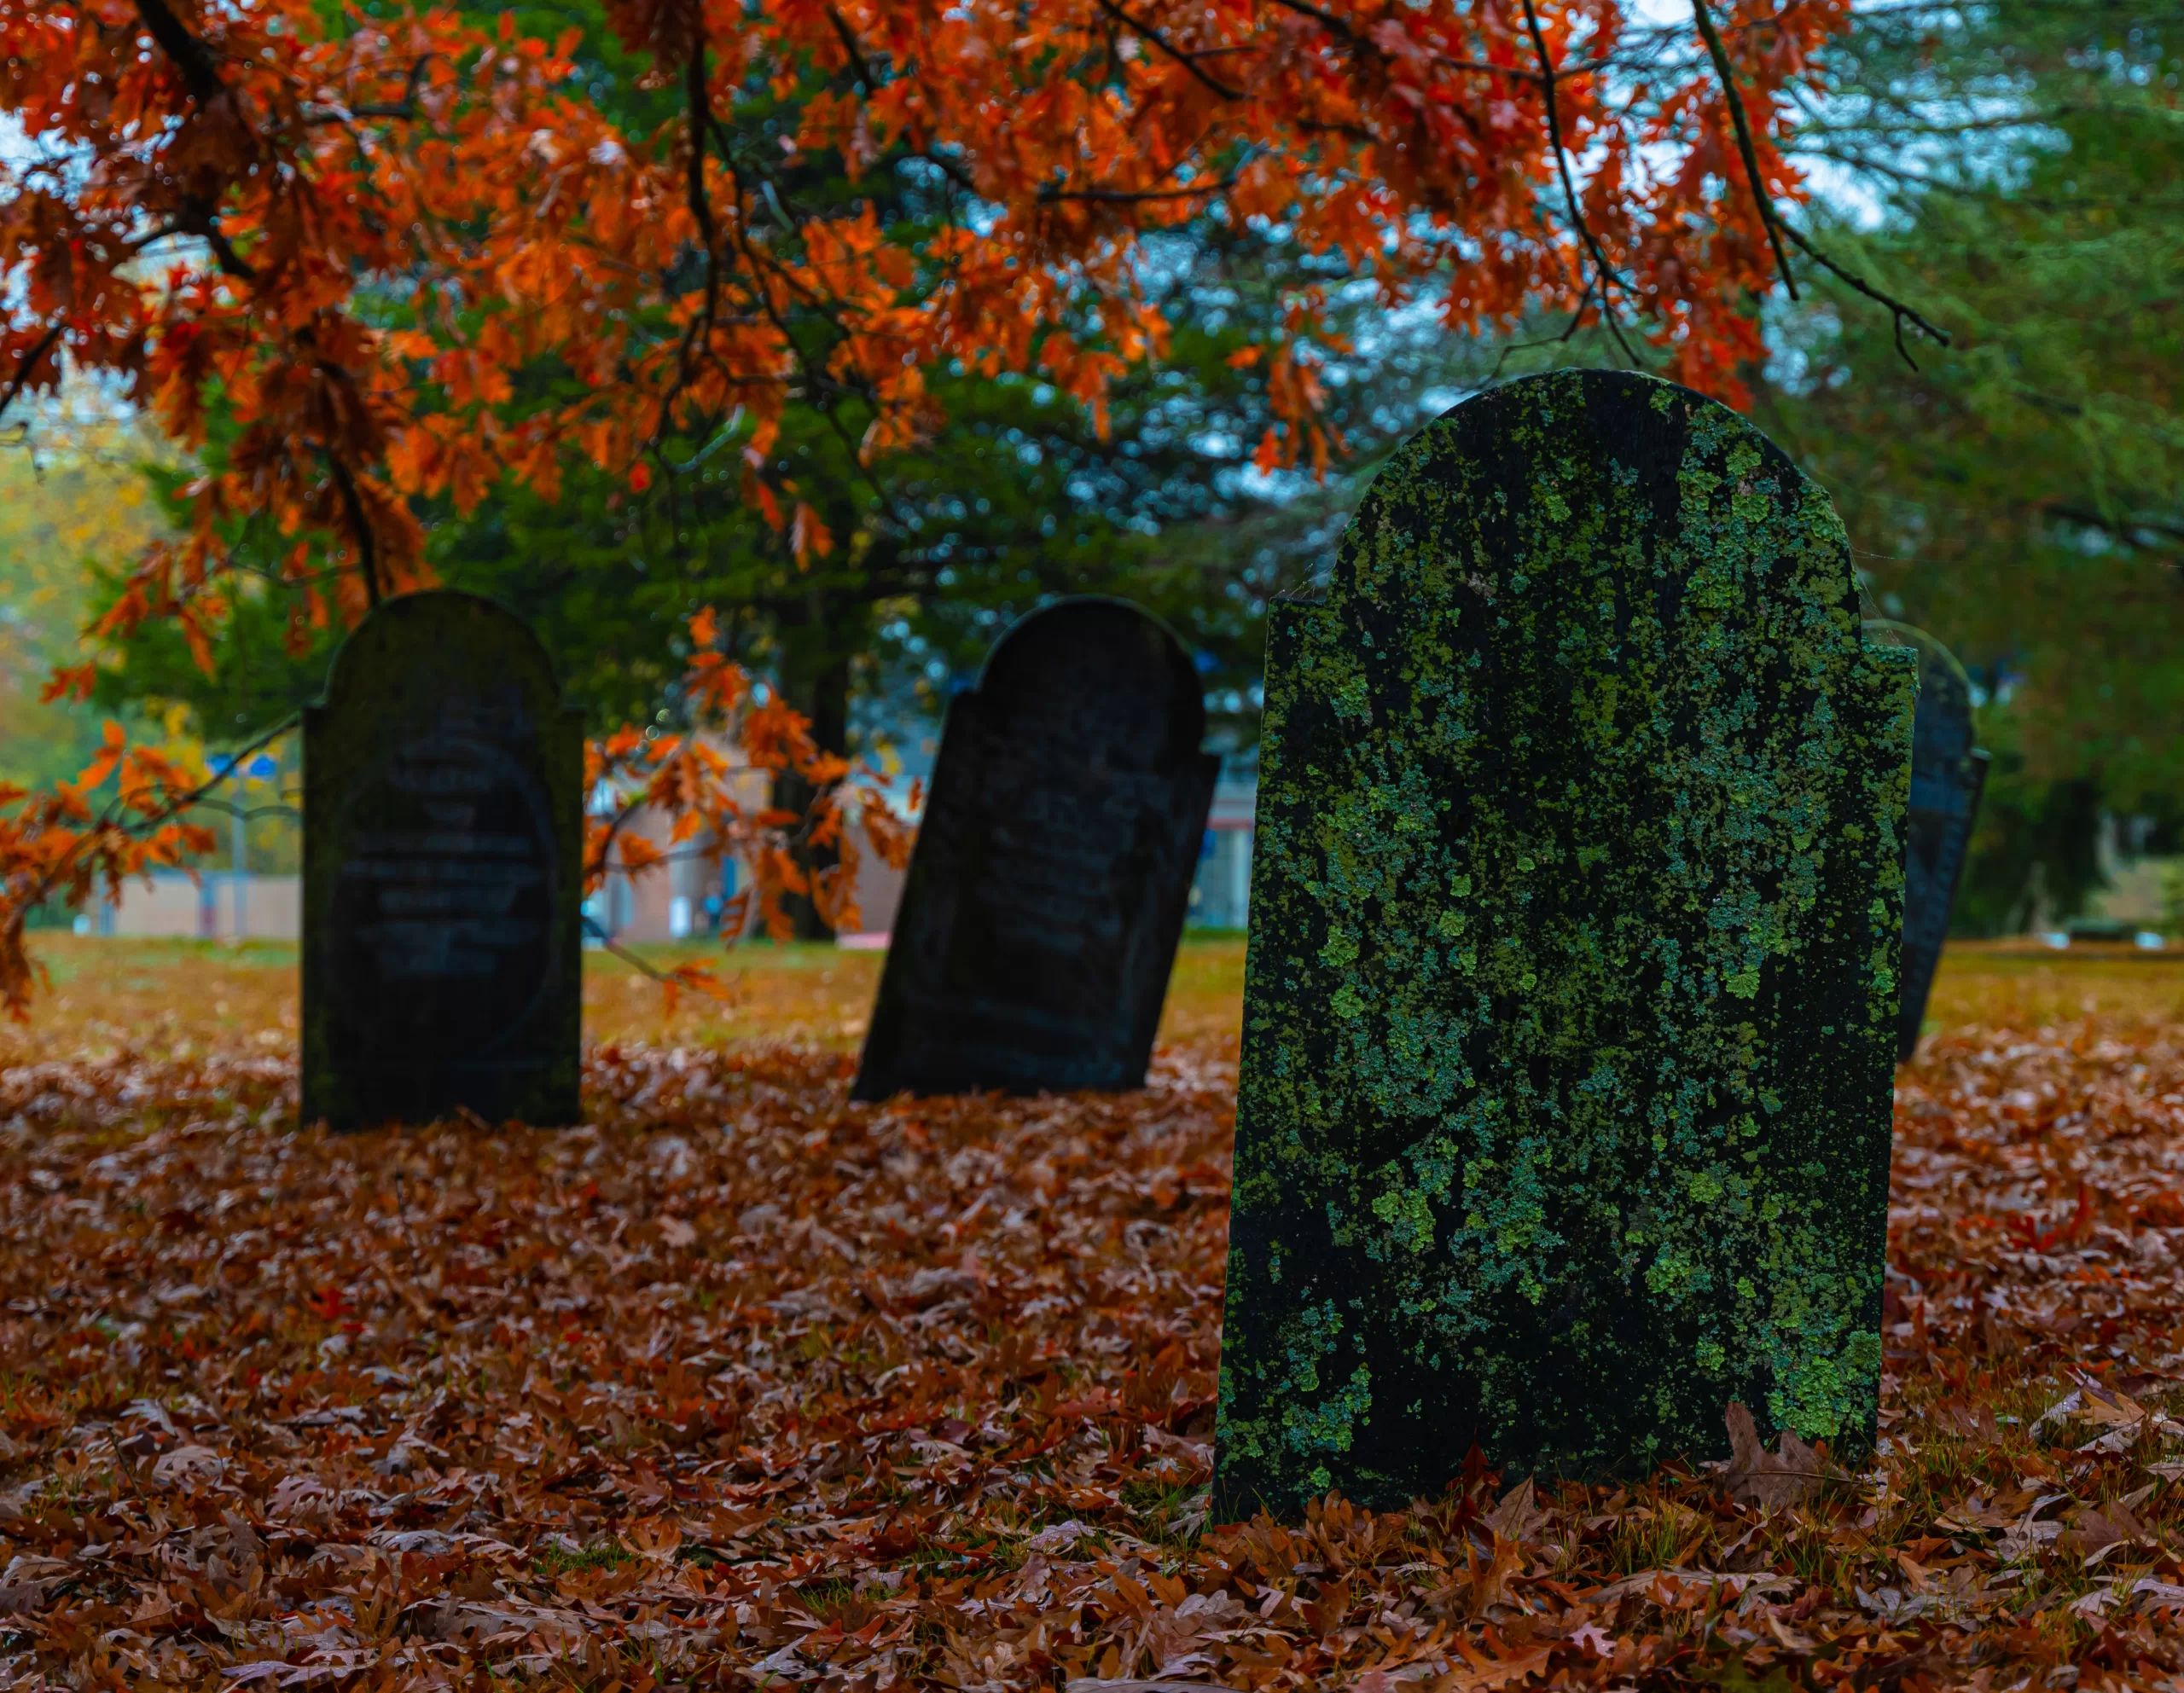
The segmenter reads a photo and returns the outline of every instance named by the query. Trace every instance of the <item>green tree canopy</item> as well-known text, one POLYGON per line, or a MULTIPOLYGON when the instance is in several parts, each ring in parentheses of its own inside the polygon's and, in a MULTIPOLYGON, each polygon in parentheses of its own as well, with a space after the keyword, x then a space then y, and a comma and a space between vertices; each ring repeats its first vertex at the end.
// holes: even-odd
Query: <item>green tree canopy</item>
POLYGON ((1926 627, 1958 652, 1989 698, 1987 736, 1998 755, 1982 866, 1975 866, 1967 909, 2013 909, 2036 861, 2058 912, 2076 910, 2097 875, 2084 832, 2099 808, 2149 809, 2184 787, 2184 597, 2176 572, 2184 558, 2184 323, 2177 287, 2184 271, 2184 17, 2134 0, 1995 0, 1967 8, 1910 0, 1865 12, 1802 143, 1837 192, 1827 240, 1950 332, 1948 349, 1897 340, 1887 316, 1822 276, 1776 316, 1780 359, 1760 401, 1761 420, 1836 494, 1879 608, 1926 627))

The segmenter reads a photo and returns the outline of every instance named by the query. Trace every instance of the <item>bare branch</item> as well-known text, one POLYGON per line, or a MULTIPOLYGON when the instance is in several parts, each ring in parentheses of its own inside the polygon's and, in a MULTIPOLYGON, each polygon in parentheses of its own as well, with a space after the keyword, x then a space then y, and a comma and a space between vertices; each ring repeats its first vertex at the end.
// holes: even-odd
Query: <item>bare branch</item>
POLYGON ((21 360, 4 393, 0 393, 0 415, 3 415, 24 391, 38 367, 54 349, 65 330, 65 319, 55 322, 21 360))
POLYGON ((1558 72, 1554 65, 1532 0, 1523 0, 1526 21, 1538 56, 1550 138, 1569 216, 1574 229, 1597 267, 1600 277, 1599 290, 1602 316, 1618 345, 1634 367, 1640 362, 1623 332, 1613 307, 1610 285, 1627 287, 1607 260, 1583 214, 1569 165, 1559 118, 1558 72))
POLYGON ((1176 62, 1210 90, 1227 100, 1243 100, 1246 94, 1219 81, 1197 62, 1199 55, 1173 45, 1159 30, 1131 15, 1114 0, 1095 0, 1101 9, 1130 28, 1149 43, 1176 62))
POLYGON ((1774 219, 1787 239, 1831 274, 1862 295, 1887 308, 1892 314, 1896 348, 1909 368, 1919 369, 1902 339, 1907 322, 1938 345, 1945 347, 1952 344, 1949 333, 1932 323, 1914 308, 1870 284, 1821 251, 1799 230, 1778 218, 1774 219))
POLYGON ((1742 161, 1785 287, 1792 301, 1798 298, 1796 282, 1784 246, 1778 217, 1760 171, 1746 113, 1727 50, 1713 20, 1706 0, 1692 0, 1694 15, 1721 82, 1742 161))
POLYGON ((1597 286, 1596 280, 1588 274, 1581 299, 1562 330, 1553 335, 1502 344, 1485 380, 1489 385, 1499 380, 1502 371, 1512 355, 1543 347, 1566 345, 1575 339, 1584 321, 1586 308, 1592 303, 1597 286))
POLYGON ((674 979, 668 972, 659 970, 638 954, 619 943, 607 930, 588 913, 581 913, 584 926, 601 948, 656 982, 665 983, 674 979))
POLYGON ((1732 65, 1705 0, 1693 0, 1694 14, 1724 90, 1751 190, 1776 255, 1783 281, 1792 300, 1799 297, 1783 245, 1786 241, 1855 291, 1891 310, 1896 349, 1908 368, 1917 370, 1902 333, 1907 322, 1940 346, 1950 345, 1951 337, 1907 303, 1873 286, 1825 252, 1780 216, 1760 173, 1745 113, 1732 65))
POLYGON ((155 43, 180 72, 193 100, 200 107, 207 107, 227 93, 214 55, 206 44, 193 34, 163 0, 136 0, 136 9, 155 43))

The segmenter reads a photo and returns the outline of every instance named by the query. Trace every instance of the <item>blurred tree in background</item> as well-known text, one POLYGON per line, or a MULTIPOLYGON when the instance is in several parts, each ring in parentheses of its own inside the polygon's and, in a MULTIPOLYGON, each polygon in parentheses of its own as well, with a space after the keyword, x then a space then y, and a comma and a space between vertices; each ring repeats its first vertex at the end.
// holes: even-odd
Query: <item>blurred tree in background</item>
POLYGON ((2053 918, 2079 911, 2099 880, 2094 837, 2100 809, 2166 817, 2166 796, 2184 792, 2184 421, 2178 410, 2184 372, 2184 13, 2125 0, 1996 0, 1973 8, 1901 0, 1862 12, 1798 148, 1809 164, 1833 167, 1836 217, 1818 219, 1826 239, 1951 332, 1952 346, 1898 348, 1888 318, 1827 278, 1809 277, 1804 301, 1776 310, 1779 358, 1757 407, 1760 421, 1835 495, 1880 610, 1926 627, 1955 650, 1986 695, 1982 734, 1996 757, 1960 913, 1961 926, 1984 932, 2024 925, 2036 893, 2053 918))
MULTIPOLYGON (((2177 416, 2184 194, 2179 15, 2116 0, 2002 0, 1974 9, 1908 0, 1862 12, 1796 143, 1834 200, 1798 215, 1827 246, 1950 331, 1951 346, 1901 345, 1890 315, 1802 264, 1800 299, 1767 305, 1774 361, 1756 389, 1758 420, 1836 496, 1879 610, 1925 626, 1957 651, 1984 693, 1982 736, 1996 759, 1958 916, 1967 932, 2000 932, 2079 911, 2100 879, 2095 833, 2103 809, 2152 815, 2164 847, 2184 770, 2184 426, 2177 416)), ((677 631, 691 610, 717 606, 742 659, 775 678, 828 745, 868 751, 884 732, 932 718, 1008 621, 1060 593, 1123 593, 1166 617, 1199 657, 1218 733, 1237 747, 1255 739, 1261 627, 1268 599, 1311 583, 1356 496, 1391 446, 1471 388, 1544 364, 1619 361, 1597 323, 1565 341, 1542 324, 1522 351, 1446 333, 1430 312, 1389 312, 1377 291, 1266 226, 1206 214, 1147 243, 1159 306, 1175 330, 1167 357, 1129 370, 1111 393, 1104 434, 1075 399, 1025 376, 927 371, 944 422, 909 449, 861 464, 856 448, 872 417, 857 393, 810 383, 787 408, 776 449, 828 537, 818 548, 764 519, 739 474, 748 427, 666 443, 672 471, 647 486, 575 464, 555 502, 514 480, 466 516, 447 500, 417 502, 441 579, 505 600, 538 625, 593 726, 677 718, 677 631), (1304 293, 1330 302, 1316 373, 1346 451, 1323 480, 1251 462, 1276 409, 1248 348, 1270 340, 1304 293)), ((292 653, 292 597, 250 592, 247 575, 207 678, 170 623, 146 623, 100 683, 102 703, 186 701, 209 736, 262 726, 317 695, 337 630, 292 653)), ((869 200, 894 240, 967 214, 960 188, 931 161, 897 148, 848 180, 836 154, 805 154, 781 177, 798 217, 869 200)), ((648 84, 592 0, 547 0, 517 10, 526 33, 581 31, 590 97, 635 133, 675 120, 676 91, 648 84)), ((796 128, 816 84, 735 107, 731 148, 768 148, 796 128)), ((290 539, 236 524, 229 543, 271 585, 290 539)), ((810 368, 825 370, 839 330, 818 312, 789 319, 810 368)), ((521 374, 520 391, 543 409, 567 398, 571 378, 544 361, 521 374)), ((88 549, 119 565, 135 550, 116 539, 88 549)))
POLYGON ((77 774, 100 743, 101 711, 41 704, 42 688, 55 665, 82 661, 82 632, 96 594, 92 569, 131 560, 164 526, 160 505, 144 470, 160 453, 155 437, 124 418, 71 415, 56 406, 32 436, 0 444, 0 781, 33 787, 77 774))
MULTIPOLYGON (((1422 421, 1420 398, 1449 366, 1448 340, 1430 310, 1391 320, 1374 287, 1351 283, 1339 258, 1308 254, 1282 232, 1208 213, 1150 241, 1153 299, 1172 328, 1165 358, 1128 368, 1108 394, 1102 431, 1078 399, 1028 375, 926 372, 943 422, 915 446, 863 462, 857 449, 874 416, 857 391, 815 381, 787 403, 773 452, 825 529, 825 546, 766 519, 741 473, 750 426, 666 443, 666 471, 642 489, 584 461, 568 466, 555 499, 514 478, 467 514, 447 498, 421 502, 427 559, 444 584, 495 596, 535 623, 595 733, 627 721, 676 722, 683 621, 701 606, 717 609, 735 657, 775 678, 827 746, 868 752, 884 730, 932 717, 1009 621, 1060 594, 1126 594, 1168 619, 1195 653, 1228 739, 1255 739, 1262 617, 1271 594, 1309 582, 1315 549, 1331 542, 1354 478, 1337 478, 1334 500, 1307 473, 1255 469, 1252 457, 1277 415, 1253 345, 1277 339, 1301 293, 1332 299, 1318 376, 1334 398, 1323 415, 1356 462, 1371 462, 1422 421)), ((99 683, 102 704, 181 700, 217 735, 254 730, 317 697, 340 630, 324 627, 296 651, 293 596, 275 590, 292 538, 261 517, 230 523, 225 537, 246 576, 206 673, 172 623, 142 623, 99 683)), ((888 239, 906 244, 967 212, 956 183, 899 146, 849 180, 834 154, 806 154, 781 174, 799 216, 872 204, 888 239)), ((592 0, 526 7, 517 24, 542 37, 580 29, 592 99, 632 130, 671 120, 675 99, 648 84, 592 0)), ((797 129, 801 94, 742 103, 725 117, 736 146, 772 148, 797 129)), ((828 368, 840 330, 823 312, 788 316, 810 369, 828 368)), ((568 374, 543 360, 522 376, 540 407, 568 398, 568 374)), ((217 470, 232 432, 216 412, 204 461, 217 470)), ((160 473, 179 517, 185 473, 160 473)))

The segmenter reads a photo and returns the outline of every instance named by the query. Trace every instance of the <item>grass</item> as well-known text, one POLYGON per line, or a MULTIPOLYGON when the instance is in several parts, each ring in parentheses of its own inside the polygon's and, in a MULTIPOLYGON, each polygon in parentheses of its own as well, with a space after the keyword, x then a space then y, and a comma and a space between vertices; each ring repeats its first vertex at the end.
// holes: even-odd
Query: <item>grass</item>
POLYGON ((2023 941, 1953 943, 1948 948, 1929 1008, 1927 1032, 1940 1025, 2038 1029, 2099 1014, 2150 1023, 2184 1020, 2184 948, 2147 954, 2121 946, 2078 947, 2055 952, 2023 941))
MULTIPOLYGON (((184 1058, 211 1049, 253 1046, 272 1056, 293 1052, 298 1029, 296 948, 291 945, 44 935, 33 936, 32 949, 52 983, 24 1025, 0 1026, 0 1064, 131 1050, 146 1058, 184 1058)), ((694 943, 642 947, 640 954, 656 965, 698 960, 712 963, 736 989, 736 1002, 724 1006, 690 995, 671 1014, 656 984, 625 961, 600 951, 584 954, 584 1023, 587 1039, 738 1048, 783 1043, 853 1052, 861 1045, 883 957, 815 944, 756 944, 728 950, 694 943)), ((2035 1029, 2100 1014, 2148 1023, 2184 1020, 2184 952, 2148 955, 2112 947, 2051 952, 2020 942, 1953 944, 1947 951, 1929 1009, 1928 1027, 1978 1025, 2035 1029)), ((1165 1045, 1226 1044, 1239 1034, 1245 943, 1238 934, 1188 935, 1179 951, 1160 1029, 1165 1045)))
POLYGON ((561 1545, 550 1545, 534 1559, 534 1572, 549 1579, 572 1573, 613 1569, 637 1561, 635 1554, 613 1541, 599 1541, 574 1551, 561 1545))
MULTIPOLYGON (((48 932, 32 936, 32 954, 47 972, 51 989, 35 1001, 26 1025, 0 1025, 0 1064, 131 1050, 146 1058, 186 1058, 211 1049, 253 1045, 271 1054, 293 1052, 299 1025, 296 948, 292 944, 86 936, 48 932)), ((737 990, 729 1006, 688 994, 671 1016, 658 984, 624 960, 598 950, 584 954, 585 1038, 729 1047, 786 1043, 853 1052, 861 1047, 883 956, 816 944, 755 944, 729 949, 694 943, 637 948, 653 965, 706 961, 737 990)), ((1181 948, 1161 1032, 1164 1042, 1196 1043, 1234 1035, 1240 1023, 1243 949, 1240 936, 1188 936, 1181 948)))

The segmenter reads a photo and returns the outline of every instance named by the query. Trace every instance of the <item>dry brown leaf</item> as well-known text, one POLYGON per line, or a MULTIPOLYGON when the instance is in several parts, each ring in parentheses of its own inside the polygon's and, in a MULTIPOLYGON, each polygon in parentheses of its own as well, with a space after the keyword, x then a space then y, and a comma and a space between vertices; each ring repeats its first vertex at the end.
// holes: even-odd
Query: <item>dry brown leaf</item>
POLYGON ((1527 1476, 1505 1494, 1496 1508, 1483 1519, 1485 1526, 1499 1535, 1522 1545, 1534 1541, 1553 1520, 1552 1513, 1537 1500, 1533 1478, 1527 1476))
POLYGON ((1181 1690, 1197 1690, 1197 1693, 1240 1693, 1239 1690, 1206 1680, 1075 1678, 1065 1683, 1066 1693, 1181 1693, 1181 1690))
POLYGON ((1507 1656, 1491 1655, 1460 1641, 1457 1649, 1463 1661, 1432 1683, 1432 1693, 1486 1693, 1486 1690, 1511 1686, 1546 1672, 1554 1650, 1547 1645, 1517 1651, 1507 1656))
POLYGON ((1722 1476, 1510 1485, 1474 1464, 1449 1497, 1397 1512, 1321 1499, 1302 1522, 1204 1528, 1234 1095, 1230 1056, 1167 1053, 1144 1095, 849 1106, 846 1065, 819 1053, 601 1048, 586 1063, 591 1127, 557 1134, 432 1129, 381 1142, 291 1133, 293 1070, 262 1054, 41 1063, 0 1071, 0 1516, 13 1676, 90 1686, 102 1652, 196 1693, 363 1693, 369 1681, 430 1690, 465 1659, 497 1682, 806 1687, 1126 1685, 1397 1693, 1565 1684, 1571 1693, 1767 1679, 1773 1655, 1839 1665, 1858 1684, 2044 1686, 2055 1642, 2085 1656, 2108 1630, 2132 1663, 2184 1666, 2184 1599, 2153 1549, 2176 1533, 2160 1427, 2140 1390, 2184 1320, 2184 1206, 2164 1222, 2184 1110, 2184 1041, 2001 1035, 1936 1036, 1903 1082, 1891 1239, 1899 1313, 1926 1338, 1888 1352, 1886 1447, 1855 1486, 1815 1493, 1819 1453, 1736 1439, 1722 1476), (2055 1335, 2113 1349, 2093 1431, 2121 1450, 2058 1451, 2008 1418, 2087 1389, 2055 1335), (1989 1354, 1982 1313, 2029 1313, 1989 1354))
POLYGON ((1723 1485, 1732 1499, 1752 1501, 1770 1510, 1795 1504, 1811 1495, 1822 1481, 1822 1464, 1815 1450, 1786 1428, 1780 1432, 1777 1452, 1769 1454, 1760 1442, 1752 1415, 1741 1402, 1732 1401, 1726 1408, 1724 1419, 1732 1445, 1732 1456, 1722 1475, 1723 1485))

